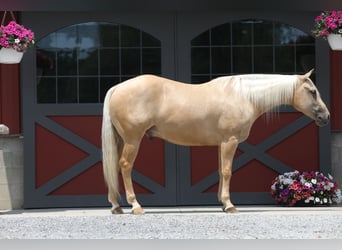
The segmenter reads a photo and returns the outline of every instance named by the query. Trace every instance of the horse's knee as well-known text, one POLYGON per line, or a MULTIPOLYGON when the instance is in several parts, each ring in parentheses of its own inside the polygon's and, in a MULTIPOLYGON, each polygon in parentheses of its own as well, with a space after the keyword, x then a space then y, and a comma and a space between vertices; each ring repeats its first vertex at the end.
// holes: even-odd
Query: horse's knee
POLYGON ((230 179, 232 175, 232 172, 230 168, 222 168, 221 173, 222 178, 226 180, 226 179, 230 179))

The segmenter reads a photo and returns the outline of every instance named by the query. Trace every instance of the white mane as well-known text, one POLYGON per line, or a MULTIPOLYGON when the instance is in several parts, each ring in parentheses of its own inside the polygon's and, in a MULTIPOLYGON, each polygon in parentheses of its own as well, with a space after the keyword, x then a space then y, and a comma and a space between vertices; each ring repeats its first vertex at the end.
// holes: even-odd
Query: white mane
POLYGON ((258 74, 250 75, 243 75, 235 76, 236 79, 233 84, 233 87, 235 91, 249 100, 255 107, 266 108, 273 108, 283 104, 289 103, 293 96, 296 87, 297 77, 294 75, 258 74))

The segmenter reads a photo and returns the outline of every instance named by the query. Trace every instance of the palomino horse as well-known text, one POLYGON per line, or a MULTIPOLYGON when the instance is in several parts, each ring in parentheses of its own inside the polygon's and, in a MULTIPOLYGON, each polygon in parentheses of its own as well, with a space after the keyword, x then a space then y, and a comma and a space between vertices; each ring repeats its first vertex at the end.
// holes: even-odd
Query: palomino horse
POLYGON ((138 152, 140 143, 144 135, 151 137, 158 137, 176 144, 190 146, 213 145, 219 145, 220 149, 219 186, 218 197, 223 205, 223 211, 230 213, 237 212, 230 199, 230 193, 229 189, 232 172, 232 163, 234 155, 239 143, 247 139, 253 124, 258 117, 269 110, 283 104, 292 106, 314 120, 318 126, 325 126, 329 121, 330 114, 317 89, 310 79, 311 71, 304 75, 286 75, 264 74, 227 76, 218 78, 206 83, 195 85, 182 83, 151 75, 144 75, 128 80, 109 89, 105 98, 103 111, 102 142, 104 175, 109 190, 108 197, 113 206, 112 213, 123 213, 118 202, 118 173, 121 169, 127 200, 132 207, 133 214, 140 214, 144 212, 137 200, 133 188, 131 174, 134 162, 138 152))

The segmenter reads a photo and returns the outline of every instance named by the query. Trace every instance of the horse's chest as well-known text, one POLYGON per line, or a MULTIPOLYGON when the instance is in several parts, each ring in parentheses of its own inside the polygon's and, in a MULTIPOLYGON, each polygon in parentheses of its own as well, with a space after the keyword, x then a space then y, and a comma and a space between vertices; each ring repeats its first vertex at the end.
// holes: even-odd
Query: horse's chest
POLYGON ((235 118, 229 117, 231 118, 223 118, 219 119, 218 124, 218 126, 220 133, 224 138, 224 140, 228 140, 229 138, 233 136, 237 138, 238 138, 239 141, 243 141, 246 140, 249 134, 251 127, 253 123, 252 119, 249 119, 245 117, 233 117, 235 118))

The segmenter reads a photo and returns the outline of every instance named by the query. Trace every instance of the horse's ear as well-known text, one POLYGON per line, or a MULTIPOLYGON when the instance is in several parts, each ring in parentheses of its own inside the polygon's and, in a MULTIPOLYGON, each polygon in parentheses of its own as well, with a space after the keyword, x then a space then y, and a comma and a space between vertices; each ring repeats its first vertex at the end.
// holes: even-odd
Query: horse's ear
POLYGON ((300 74, 299 79, 303 82, 310 77, 314 70, 315 69, 311 69, 310 71, 303 75, 301 75, 300 74))
POLYGON ((310 77, 314 70, 315 69, 312 69, 304 75, 304 78, 307 79, 310 77))

